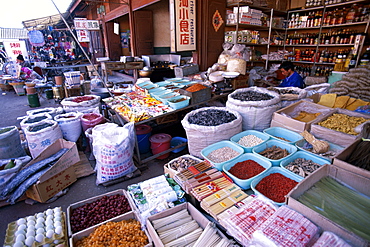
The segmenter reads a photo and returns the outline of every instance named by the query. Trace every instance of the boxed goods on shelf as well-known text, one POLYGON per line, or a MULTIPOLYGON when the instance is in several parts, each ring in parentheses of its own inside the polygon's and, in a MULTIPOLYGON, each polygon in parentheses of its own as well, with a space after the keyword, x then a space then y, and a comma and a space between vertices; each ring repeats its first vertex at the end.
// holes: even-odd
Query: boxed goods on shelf
POLYGON ((36 183, 29 188, 26 192, 27 197, 40 202, 45 202, 56 194, 76 181, 75 169, 74 169, 73 165, 80 161, 80 160, 76 144, 72 142, 66 141, 62 139, 59 139, 49 146, 39 155, 29 163, 25 167, 25 168, 54 154, 63 148, 67 148, 68 150, 47 172, 40 177, 36 183))
MULTIPOLYGON (((370 194, 368 189, 370 181, 368 178, 333 165, 324 165, 301 182, 288 194, 287 205, 296 211, 302 214, 318 226, 324 231, 329 231, 334 233, 346 241, 353 246, 368 246, 369 240, 358 236, 357 234, 347 229, 349 225, 349 220, 348 216, 353 214, 346 212, 340 212, 337 219, 344 219, 345 224, 340 224, 318 212, 315 211, 301 202, 301 196, 311 189, 315 187, 317 188, 317 183, 323 179, 330 179, 335 180, 344 187, 350 187, 353 192, 363 198, 368 198, 370 194)), ((341 198, 341 203, 336 205, 341 206, 343 211, 342 201, 347 202, 348 200, 354 201, 355 196, 351 196, 347 199, 341 198)), ((331 197, 320 197, 320 204, 324 203, 323 200, 330 200, 334 197, 330 196, 331 197)), ((345 206, 345 210, 356 210, 351 206, 345 206)), ((367 208, 370 206, 366 203, 363 207, 367 208)), ((362 230, 368 229, 366 226, 362 226, 362 230)), ((361 217, 366 220, 362 214, 358 215, 361 217)), ((340 191, 347 193, 342 188, 340 191)))
POLYGON ((133 202, 130 197, 125 190, 121 189, 103 194, 93 197, 71 204, 67 209, 67 219, 68 235, 71 236, 85 230, 85 229, 89 229, 103 222, 107 222, 111 219, 114 219, 122 215, 134 210, 135 206, 133 202), (100 211, 104 208, 104 212, 100 211))
POLYGON ((310 131, 312 123, 317 119, 321 119, 332 111, 332 109, 318 104, 303 100, 292 104, 273 113, 271 124, 271 127, 282 127, 299 133, 305 130, 310 131), (303 116, 305 113, 306 117, 303 116), (301 117, 297 119, 297 117, 301 117))
POLYGON ((142 230, 139 222, 138 217, 135 212, 130 212, 109 220, 108 222, 104 222, 87 229, 75 234, 70 237, 69 246, 74 247, 76 246, 91 246, 95 243, 100 244, 110 241, 114 242, 118 241, 122 242, 124 238, 125 239, 130 238, 135 240, 131 241, 127 241, 123 242, 123 246, 127 246, 136 242, 138 246, 153 247, 152 240, 146 229, 142 230), (91 238, 87 241, 86 238, 91 238), (80 244, 84 243, 83 245, 80 244))
POLYGON ((327 140, 341 146, 346 147, 350 145, 358 136, 358 132, 355 132, 355 128, 366 121, 369 121, 370 119, 369 115, 359 113, 343 109, 336 108, 331 114, 325 116, 325 118, 315 120, 312 124, 311 128, 311 132, 315 137, 327 140), (323 122, 326 127, 323 127, 323 122))

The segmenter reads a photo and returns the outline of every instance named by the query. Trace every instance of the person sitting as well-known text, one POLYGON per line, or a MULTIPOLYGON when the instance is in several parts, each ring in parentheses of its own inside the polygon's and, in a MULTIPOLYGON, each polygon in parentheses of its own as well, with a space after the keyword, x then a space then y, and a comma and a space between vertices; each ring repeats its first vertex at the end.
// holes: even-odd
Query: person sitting
POLYGON ((23 55, 19 54, 16 59, 16 62, 20 65, 22 66, 20 67, 26 67, 31 68, 31 64, 29 62, 25 61, 23 55))
POLYGON ((283 76, 285 76, 285 79, 276 87, 295 87, 304 88, 305 86, 304 82, 302 78, 298 73, 294 71, 294 65, 293 63, 289 61, 286 61, 282 63, 279 68, 283 76))

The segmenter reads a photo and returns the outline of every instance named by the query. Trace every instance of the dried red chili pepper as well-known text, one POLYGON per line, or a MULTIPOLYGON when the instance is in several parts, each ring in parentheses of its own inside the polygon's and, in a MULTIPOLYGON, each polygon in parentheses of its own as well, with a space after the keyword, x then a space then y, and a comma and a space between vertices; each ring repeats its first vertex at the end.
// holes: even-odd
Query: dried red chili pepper
POLYGON ((265 177, 257 184, 256 189, 265 196, 274 201, 279 203, 283 203, 285 200, 285 196, 299 183, 287 177, 286 177, 280 173, 273 173, 265 177))
POLYGON ((259 174, 265 170, 265 168, 253 160, 244 160, 246 161, 239 162, 229 169, 229 172, 236 177, 240 179, 248 179, 255 176, 259 174))

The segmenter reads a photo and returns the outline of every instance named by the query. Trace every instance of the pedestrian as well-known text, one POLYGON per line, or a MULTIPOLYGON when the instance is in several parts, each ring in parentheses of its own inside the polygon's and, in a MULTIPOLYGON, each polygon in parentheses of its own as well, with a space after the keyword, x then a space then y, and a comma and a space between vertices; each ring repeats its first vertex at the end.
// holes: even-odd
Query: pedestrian
POLYGON ((277 86, 280 87, 295 87, 304 88, 305 86, 304 82, 302 78, 298 73, 294 71, 294 64, 290 61, 286 61, 282 63, 279 68, 283 76, 285 76, 285 79, 277 86))

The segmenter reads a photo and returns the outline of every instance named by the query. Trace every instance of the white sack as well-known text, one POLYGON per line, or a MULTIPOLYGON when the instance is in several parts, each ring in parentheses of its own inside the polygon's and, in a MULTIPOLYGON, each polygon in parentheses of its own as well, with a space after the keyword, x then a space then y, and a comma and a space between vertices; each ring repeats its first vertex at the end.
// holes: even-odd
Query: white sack
POLYGON ((25 129, 25 133, 28 144, 29 150, 31 154, 32 158, 36 158, 40 153, 57 140, 63 138, 62 132, 57 122, 52 120, 45 120, 31 125, 30 125, 25 129), (37 131, 29 131, 34 128, 44 124, 51 124, 51 126, 42 129, 37 131))
POLYGON ((255 130, 262 131, 268 127, 269 129, 272 118, 273 113, 280 108, 280 95, 267 89, 259 87, 250 87, 248 88, 243 88, 235 90, 234 92, 228 95, 228 99, 226 103, 226 108, 232 110, 237 111, 241 115, 242 119, 242 130, 255 130), (269 100, 257 101, 243 101, 232 98, 233 95, 248 91, 255 91, 261 93, 265 93, 271 95, 273 98, 269 100))
POLYGON ((95 126, 92 130, 93 144, 93 150, 96 161, 96 165, 95 169, 97 173, 97 177, 96 184, 98 185, 113 180, 117 179, 133 172, 137 169, 134 164, 133 159, 133 155, 135 144, 135 138, 134 123, 128 123, 122 127, 119 126, 113 123, 106 123, 95 126))
POLYGON ((16 158, 21 156, 25 156, 27 154, 26 153, 21 144, 21 141, 19 132, 16 126, 8 126, 6 127, 1 127, 0 130, 0 159, 16 158))
POLYGON ((42 121, 45 120, 53 120, 53 118, 49 113, 45 112, 43 113, 41 113, 29 115, 25 116, 21 122, 20 123, 21 129, 25 130, 28 126, 42 121), (38 120, 36 119, 42 119, 40 120, 36 121, 38 120))
MULTIPOLYGON (((14 160, 15 166, 12 168, 1 170, 0 171, 0 189, 1 191, 4 187, 12 178, 16 176, 18 171, 27 163, 31 160, 31 157, 29 156, 21 156, 23 157, 19 157, 14 160)), ((0 159, 0 167, 5 166, 10 160, 11 159, 0 159)))
POLYGON ((63 138, 67 140, 67 141, 76 142, 79 138, 82 132, 81 119, 82 113, 75 112, 72 112, 68 113, 62 114, 55 116, 55 120, 58 124, 61 129, 63 136, 63 138))
POLYGON ((28 115, 33 115, 43 113, 47 113, 51 115, 54 118, 56 115, 61 114, 63 113, 63 109, 64 108, 60 107, 55 108, 49 107, 45 108, 37 109, 26 111, 27 116, 28 115))
POLYGON ((210 145, 223 140, 229 140, 233 136, 238 133, 242 132, 242 119, 240 114, 236 111, 222 107, 205 107, 195 110, 194 110, 185 115, 184 119, 181 122, 184 129, 185 129, 188 141, 188 148, 190 154, 202 159, 201 150, 210 145), (216 126, 205 126, 193 124, 190 124, 188 120, 190 116, 197 113, 209 109, 213 109, 226 111, 231 113, 235 115, 236 119, 228 123, 226 123, 216 126))
POLYGON ((62 105, 65 112, 79 112, 88 113, 92 112, 99 113, 101 105, 100 102, 101 97, 96 95, 84 95, 87 96, 92 97, 93 99, 80 102, 74 102, 74 101, 77 97, 81 97, 82 96, 78 96, 66 98, 61 101, 61 105, 62 105))

